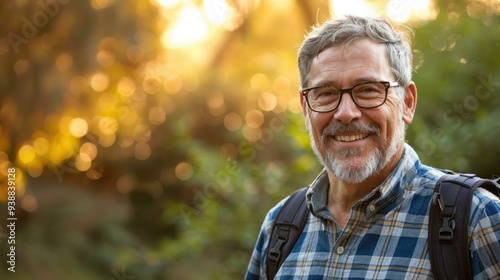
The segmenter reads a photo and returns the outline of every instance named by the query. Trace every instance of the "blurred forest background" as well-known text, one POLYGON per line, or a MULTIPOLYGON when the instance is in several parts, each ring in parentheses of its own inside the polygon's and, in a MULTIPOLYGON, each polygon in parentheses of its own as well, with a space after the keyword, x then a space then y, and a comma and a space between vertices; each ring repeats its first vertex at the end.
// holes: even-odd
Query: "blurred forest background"
POLYGON ((500 146, 500 0, 463 1, 397 0, 390 1, 222 0, 9 0, 0 2, 0 206, 0 279, 242 279, 265 212, 292 191, 309 183, 321 169, 310 150, 297 92, 299 86, 295 55, 303 37, 313 24, 347 13, 386 16, 413 29, 414 79, 418 87, 419 101, 416 119, 408 130, 408 141, 428 165, 488 176, 499 173, 500 146), (16 273, 7 271, 7 169, 16 167, 16 273))

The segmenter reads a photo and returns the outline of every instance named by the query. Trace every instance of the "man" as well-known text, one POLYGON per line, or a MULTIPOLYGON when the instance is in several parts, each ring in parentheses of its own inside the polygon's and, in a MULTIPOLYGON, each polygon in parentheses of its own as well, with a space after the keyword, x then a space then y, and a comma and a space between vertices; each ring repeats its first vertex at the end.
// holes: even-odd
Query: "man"
MULTIPOLYGON (((325 168, 310 186, 306 196, 309 211, 307 223, 300 237, 277 273, 275 279, 425 279, 433 277, 428 251, 428 220, 429 206, 434 186, 443 173, 420 162, 416 153, 405 141, 405 128, 412 122, 417 102, 417 87, 411 80, 411 52, 409 42, 386 21, 360 17, 349 16, 344 18, 331 20, 316 28, 307 36, 299 51, 298 60, 302 88, 300 92, 303 111, 313 150, 325 168)), ((475 279, 498 279, 500 274, 500 203, 496 197, 481 189, 474 194, 469 231, 472 273, 475 279)), ((286 200, 285 199, 269 211, 264 221, 247 272, 246 279, 267 279, 266 266, 266 251, 274 219, 286 200)))

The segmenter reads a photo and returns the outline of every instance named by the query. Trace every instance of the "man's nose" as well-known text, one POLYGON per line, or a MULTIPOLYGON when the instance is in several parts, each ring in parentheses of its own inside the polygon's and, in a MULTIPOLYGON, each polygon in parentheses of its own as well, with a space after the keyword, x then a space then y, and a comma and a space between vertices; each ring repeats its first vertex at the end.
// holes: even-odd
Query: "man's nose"
POLYGON ((358 107, 355 103, 351 96, 347 93, 343 93, 341 98, 340 103, 334 114, 335 119, 340 121, 345 124, 349 123, 353 120, 361 117, 361 112, 358 107))

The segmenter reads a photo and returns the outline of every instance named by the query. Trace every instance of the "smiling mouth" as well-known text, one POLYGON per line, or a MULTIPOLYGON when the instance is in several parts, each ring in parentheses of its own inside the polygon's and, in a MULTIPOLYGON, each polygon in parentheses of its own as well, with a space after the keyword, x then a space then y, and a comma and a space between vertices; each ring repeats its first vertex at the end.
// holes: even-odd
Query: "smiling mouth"
POLYGON ((353 135, 335 135, 334 138, 335 140, 343 142, 351 142, 364 139, 368 137, 370 135, 368 134, 357 134, 353 135))

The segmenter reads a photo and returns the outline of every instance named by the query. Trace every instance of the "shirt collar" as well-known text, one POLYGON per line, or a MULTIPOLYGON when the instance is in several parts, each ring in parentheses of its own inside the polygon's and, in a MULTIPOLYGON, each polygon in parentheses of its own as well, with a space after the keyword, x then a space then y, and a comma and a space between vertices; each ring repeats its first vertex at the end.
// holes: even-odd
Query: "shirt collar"
MULTIPOLYGON (((405 143, 404 146, 404 152, 398 164, 391 174, 384 181, 365 197, 358 202, 370 201, 369 205, 376 205, 378 209, 391 202, 402 194, 405 188, 415 176, 420 162, 418 156, 411 146, 405 143)), ((328 175, 326 169, 323 170, 312 183, 307 193, 307 200, 309 209, 314 215, 327 218, 323 211, 327 205, 329 185, 328 175)))

